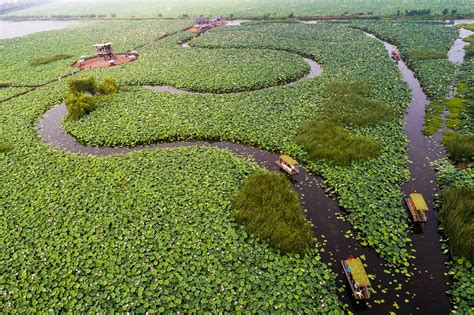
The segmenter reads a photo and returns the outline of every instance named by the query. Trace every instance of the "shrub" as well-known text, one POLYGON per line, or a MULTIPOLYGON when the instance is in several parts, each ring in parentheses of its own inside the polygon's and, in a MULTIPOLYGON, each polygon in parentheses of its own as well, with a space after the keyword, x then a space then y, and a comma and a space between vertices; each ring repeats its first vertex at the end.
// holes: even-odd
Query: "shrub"
POLYGON ((439 219, 443 227, 445 234, 448 236, 451 253, 454 256, 462 256, 474 262, 474 188, 468 187, 453 187, 442 192, 441 197, 441 208, 439 214, 439 219))
POLYGON ((245 180, 242 187, 238 192, 232 204, 232 213, 236 221, 241 224, 245 225, 247 231, 256 235, 262 239, 267 241, 270 245, 284 254, 291 253, 303 253, 305 249, 312 241, 312 235, 310 223, 305 218, 298 200, 296 193, 291 190, 289 182, 284 175, 263 171, 251 175, 245 180))
POLYGON ((118 90, 118 86, 114 77, 110 76, 108 76, 104 78, 98 89, 98 92, 101 94, 109 94, 116 93, 118 90))
POLYGON ((88 95, 84 93, 77 93, 69 92, 66 98, 65 103, 68 109, 68 113, 67 118, 70 119, 78 119, 89 113, 94 110, 96 101, 95 97, 88 95))
POLYGON ((447 57, 446 53, 434 51, 414 50, 406 52, 406 57, 411 60, 419 60, 438 59, 444 59, 447 57))
POLYGON ((68 81, 69 89, 70 92, 75 93, 89 93, 93 95, 96 93, 97 89, 95 78, 91 76, 89 76, 85 78, 69 79, 68 81))
POLYGON ((303 125, 296 140, 304 149, 308 153, 308 157, 313 160, 320 159, 325 159, 337 165, 348 165, 355 161, 365 161, 379 154, 380 148, 378 144, 374 141, 363 137, 358 137, 350 135, 348 131, 342 127, 336 125, 332 122, 315 119, 303 125))
POLYGON ((34 66, 48 64, 55 61, 66 59, 73 57, 75 55, 67 54, 58 54, 56 55, 46 56, 42 56, 34 57, 30 59, 29 63, 34 66))
POLYGON ((474 134, 463 134, 456 132, 446 131, 441 141, 444 145, 448 153, 450 159, 456 162, 470 162, 474 161, 474 134))

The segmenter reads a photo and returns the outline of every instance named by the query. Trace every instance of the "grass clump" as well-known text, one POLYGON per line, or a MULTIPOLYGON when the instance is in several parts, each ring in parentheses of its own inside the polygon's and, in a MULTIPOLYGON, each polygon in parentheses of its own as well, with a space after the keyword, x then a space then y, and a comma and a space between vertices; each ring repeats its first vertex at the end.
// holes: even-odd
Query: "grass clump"
POLYGON ((96 99, 94 96, 88 95, 84 93, 77 93, 69 92, 66 97, 65 101, 68 111, 67 119, 78 119, 92 112, 95 108, 96 99))
POLYGON ((289 182, 284 175, 263 171, 251 175, 245 180, 242 187, 238 192, 233 202, 232 209, 233 216, 238 223, 243 224, 248 232, 256 235, 262 239, 267 241, 272 247, 284 254, 290 254, 303 253, 306 247, 311 243, 313 238, 310 224, 304 216, 299 202, 296 193, 291 190, 289 182))
POLYGON ((464 47, 465 53, 466 58, 470 58, 474 56, 474 47, 473 43, 470 44, 464 47))
POLYGON ((457 28, 461 29, 459 28, 465 28, 467 30, 474 31, 474 24, 460 23, 462 24, 458 24, 457 27, 457 28))
POLYGON ((470 43, 474 43, 474 35, 470 35, 470 36, 464 38, 463 41, 466 42, 470 43))
POLYGON ((334 98, 328 106, 326 106, 325 113, 329 119, 344 125, 363 126, 372 126, 384 122, 392 120, 394 116, 394 112, 392 108, 381 102, 357 95, 352 95, 350 96, 342 96, 334 98))
POLYGON ((425 110, 424 122, 424 126, 422 132, 426 136, 431 136, 435 134, 442 126, 443 119, 442 118, 442 114, 444 109, 444 105, 440 102, 436 101, 431 101, 427 106, 425 110))
POLYGON ((446 130, 441 141, 445 147, 448 153, 450 159, 456 162, 470 162, 474 161, 474 134, 462 134, 457 132, 447 131, 446 130))
POLYGON ((97 91, 97 84, 95 79, 93 76, 89 76, 85 78, 83 78, 69 79, 68 81, 69 91, 73 93, 88 93, 94 95, 97 91))
POLYGON ((9 151, 13 149, 14 148, 10 145, 2 144, 0 144, 0 153, 4 153, 9 151))
POLYGON ((29 63, 34 66, 43 65, 51 63, 56 61, 61 60, 67 59, 72 57, 75 55, 67 54, 56 54, 58 55, 42 56, 34 57, 30 59, 29 63))
POLYGON ((11 81, 0 80, 0 87, 9 87, 13 84, 12 83, 11 81))
POLYGON ((453 187, 442 192, 441 197, 441 207, 439 215, 439 219, 447 236, 448 236, 451 253, 454 256, 461 256, 465 257, 471 261, 474 261, 474 188, 468 187, 453 187))
POLYGON ((99 86, 98 88, 98 92, 101 94, 112 94, 117 92, 118 90, 118 86, 114 77, 108 76, 104 78, 102 82, 99 86))
POLYGON ((65 100, 65 103, 68 109, 67 119, 72 119, 77 120, 93 111, 95 109, 95 105, 99 96, 115 93, 118 91, 118 86, 114 77, 109 76, 105 77, 101 83, 97 85, 95 78, 91 76, 80 79, 70 79, 68 82, 69 90, 65 100), (97 96, 96 93, 100 93, 97 96))
POLYGON ((350 83, 332 83, 328 85, 327 90, 333 97, 324 105, 324 114, 328 119, 343 125, 362 126, 372 126, 384 122, 392 120, 394 116, 394 112, 392 108, 382 102, 371 99, 367 97, 370 93, 372 88, 369 82, 352 82, 350 83))
POLYGON ((332 122, 315 119, 304 124, 296 140, 304 149, 307 152, 310 159, 325 159, 337 165, 348 165, 355 161, 365 161, 379 154, 380 148, 376 142, 367 138, 353 136, 344 128, 336 125, 332 122))
POLYGON ((461 117, 461 112, 465 109, 466 105, 464 100, 456 97, 456 98, 449 99, 445 101, 445 104, 448 109, 450 113, 445 116, 448 118, 446 122, 446 126, 451 129, 458 129, 461 125, 462 124, 461 117))
POLYGON ((333 82, 329 84, 326 88, 327 91, 334 96, 351 96, 355 95, 362 96, 369 96, 374 86, 370 82, 362 81, 355 81, 353 82, 333 82))
POLYGON ((443 59, 447 57, 446 53, 434 51, 416 50, 411 50, 413 51, 409 51, 406 53, 406 57, 410 60, 426 60, 439 59, 443 59))

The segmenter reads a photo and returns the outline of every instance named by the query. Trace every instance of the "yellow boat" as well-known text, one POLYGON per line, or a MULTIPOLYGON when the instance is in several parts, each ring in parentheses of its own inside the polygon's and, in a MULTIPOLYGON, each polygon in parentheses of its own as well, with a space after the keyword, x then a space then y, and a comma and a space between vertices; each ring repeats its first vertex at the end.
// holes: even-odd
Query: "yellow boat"
POLYGON ((427 213, 429 209, 421 193, 413 192, 415 193, 410 194, 408 198, 405 198, 406 203, 409 210, 415 222, 426 222, 427 218, 427 213))
POLYGON ((347 278, 353 292, 354 298, 360 300, 369 299, 371 295, 371 286, 370 281, 360 258, 353 258, 351 257, 348 259, 340 261, 342 265, 347 278))
POLYGON ((279 160, 274 162, 278 165, 278 166, 289 174, 291 175, 295 175, 299 173, 299 169, 297 161, 287 155, 282 154, 280 155, 279 156, 279 160))

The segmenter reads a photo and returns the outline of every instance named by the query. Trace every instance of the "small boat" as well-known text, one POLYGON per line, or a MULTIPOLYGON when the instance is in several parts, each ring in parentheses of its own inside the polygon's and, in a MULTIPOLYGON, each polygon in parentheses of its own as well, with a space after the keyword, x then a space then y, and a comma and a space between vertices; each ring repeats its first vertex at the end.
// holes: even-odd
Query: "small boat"
POLYGON ((406 203, 414 221, 417 222, 426 222, 427 218, 427 213, 429 209, 421 193, 413 192, 415 193, 410 194, 409 197, 405 198, 406 203))
POLYGON ((401 59, 401 58, 400 54, 398 50, 394 50, 393 52, 392 50, 391 56, 394 61, 398 63, 401 59))
POLYGON ((355 299, 360 300, 369 299, 371 295, 371 286, 370 281, 360 258, 354 258, 352 256, 345 260, 340 260, 347 278, 352 290, 355 299))
POLYGON ((281 154, 280 153, 278 161, 275 161, 276 164, 290 175, 295 175, 299 173, 299 169, 298 164, 294 159, 287 155, 281 154))

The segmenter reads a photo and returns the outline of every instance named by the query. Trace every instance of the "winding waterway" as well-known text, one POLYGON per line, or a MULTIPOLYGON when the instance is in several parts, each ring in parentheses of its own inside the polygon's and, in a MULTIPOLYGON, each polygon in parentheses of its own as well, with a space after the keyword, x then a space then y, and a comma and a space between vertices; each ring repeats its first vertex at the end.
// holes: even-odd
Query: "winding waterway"
MULTIPOLYGON (((305 168, 301 167, 300 174, 292 178, 293 187, 298 193, 307 215, 315 225, 314 234, 323 245, 324 249, 322 256, 323 261, 328 264, 337 277, 338 285, 346 287, 342 297, 351 311, 359 313, 384 314, 394 310, 393 305, 397 304, 399 308, 397 312, 401 314, 413 314, 422 312, 429 314, 447 314, 451 308, 448 296, 444 293, 449 289, 446 265, 447 257, 442 253, 434 210, 431 214, 427 223, 410 233, 414 248, 417 250, 416 257, 411 263, 416 268, 414 277, 406 281, 401 275, 392 276, 384 272, 387 268, 373 249, 361 246, 354 238, 346 238, 345 232, 353 229, 349 222, 336 218, 345 214, 334 197, 327 196, 322 185, 323 178, 309 173, 305 168), (378 292, 373 295, 373 299, 384 299, 386 303, 376 304, 370 302, 370 307, 365 303, 355 301, 340 267, 339 261, 351 254, 356 256, 365 255, 368 273, 376 276, 372 283, 378 292), (376 288, 380 286, 388 291, 384 295, 376 288), (396 290, 397 282, 403 283, 402 290, 396 290)), ((415 190, 423 194, 431 209, 434 209, 433 198, 438 191, 435 174, 429 163, 442 155, 441 147, 421 134, 425 105, 429 102, 412 72, 401 60, 397 66, 412 91, 412 98, 405 119, 405 130, 409 139, 408 148, 408 155, 411 162, 408 166, 412 179, 402 186, 403 192, 407 194, 415 190)), ((67 108, 63 103, 46 112, 39 123, 38 130, 43 141, 62 150, 76 153, 103 156, 127 153, 135 151, 190 146, 201 146, 226 149, 241 156, 251 156, 261 165, 271 171, 280 171, 273 162, 277 159, 277 154, 249 146, 222 141, 216 142, 208 142, 204 141, 161 143, 151 145, 128 148, 113 147, 95 148, 79 143, 63 130, 62 119, 67 113, 67 108)), ((384 42, 388 54, 393 50, 394 46, 384 42)), ((173 93, 184 93, 180 90, 166 90, 173 93)))

